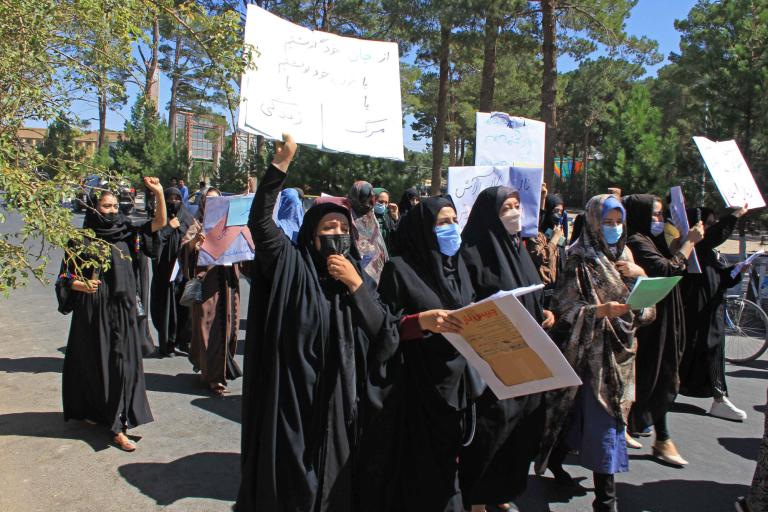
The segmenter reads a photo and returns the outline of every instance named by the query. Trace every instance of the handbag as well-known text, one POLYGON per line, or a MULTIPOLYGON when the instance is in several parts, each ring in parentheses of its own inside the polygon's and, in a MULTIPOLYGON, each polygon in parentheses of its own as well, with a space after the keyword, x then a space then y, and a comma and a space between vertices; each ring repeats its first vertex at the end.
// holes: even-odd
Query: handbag
POLYGON ((185 285, 184 290, 179 300, 179 302, 182 306, 191 307, 195 304, 201 304, 203 301, 203 281, 207 272, 198 277, 197 276, 189 280, 185 285))

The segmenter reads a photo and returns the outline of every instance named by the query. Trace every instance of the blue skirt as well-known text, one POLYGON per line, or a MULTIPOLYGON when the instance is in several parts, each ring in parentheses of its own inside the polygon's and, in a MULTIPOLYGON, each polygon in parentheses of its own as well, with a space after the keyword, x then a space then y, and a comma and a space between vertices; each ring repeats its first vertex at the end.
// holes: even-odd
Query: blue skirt
POLYGON ((580 465, 596 473, 609 474, 621 473, 629 471, 625 434, 625 426, 622 420, 613 417, 599 404, 589 383, 585 382, 579 391, 575 401, 571 424, 566 437, 566 444, 571 449, 579 452, 578 461, 580 465))

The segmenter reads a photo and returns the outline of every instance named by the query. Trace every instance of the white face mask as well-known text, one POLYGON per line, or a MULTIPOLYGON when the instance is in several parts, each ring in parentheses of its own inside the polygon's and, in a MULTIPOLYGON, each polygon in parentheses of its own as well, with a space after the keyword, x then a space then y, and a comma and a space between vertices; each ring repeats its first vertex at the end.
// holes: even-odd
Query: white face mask
POLYGON ((500 219, 505 228, 510 235, 514 235, 520 232, 522 227, 521 224, 521 214, 520 210, 516 209, 509 209, 504 212, 500 217, 500 219))

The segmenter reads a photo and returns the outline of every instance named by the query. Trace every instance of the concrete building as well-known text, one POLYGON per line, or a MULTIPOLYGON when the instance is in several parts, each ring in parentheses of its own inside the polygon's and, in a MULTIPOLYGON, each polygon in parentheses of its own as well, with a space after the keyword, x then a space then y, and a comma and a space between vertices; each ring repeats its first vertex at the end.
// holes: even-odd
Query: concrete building
MULTIPOLYGON (((47 128, 34 128, 26 127, 20 129, 17 134, 21 141, 30 146, 37 147, 42 146, 47 134, 47 128)), ((76 144, 84 151, 85 156, 92 156, 97 149, 99 131, 88 131, 75 139, 76 144)), ((119 141, 123 134, 121 131, 106 130, 106 137, 108 144, 111 145, 119 141)))

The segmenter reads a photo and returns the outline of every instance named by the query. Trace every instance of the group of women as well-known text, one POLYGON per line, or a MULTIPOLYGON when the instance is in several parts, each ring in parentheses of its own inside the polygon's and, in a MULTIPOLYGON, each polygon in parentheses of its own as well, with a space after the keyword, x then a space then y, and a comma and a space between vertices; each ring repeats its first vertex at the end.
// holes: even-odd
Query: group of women
POLYGON ((205 238, 201 225, 206 199, 220 193, 210 188, 203 196, 197 219, 185 212, 173 188, 164 193, 155 179, 146 180, 159 201, 154 220, 138 228, 116 213, 116 200, 107 192, 95 198, 84 225, 113 246, 111 268, 85 282, 76 279, 72 262, 65 262, 57 287, 62 311, 74 311, 64 373, 64 417, 94 421, 110 427, 117 445, 126 450, 136 449, 124 429, 152 420, 144 387, 137 317, 136 277, 130 263, 143 255, 154 259, 153 295, 158 295, 156 323, 164 355, 189 347, 190 358, 213 393, 225 394, 227 381, 244 374, 241 466, 242 478, 235 510, 350 511, 413 511, 510 510, 525 488, 532 461, 540 474, 549 469, 561 486, 578 487, 562 466, 569 452, 594 473, 594 511, 617 510, 614 474, 628 470, 627 447, 636 446, 631 434, 655 430, 654 455, 670 464, 685 465, 669 435, 665 418, 678 392, 726 400, 721 351, 712 340, 723 333, 716 317, 725 290, 734 280, 713 255, 745 209, 716 223, 705 210, 692 212, 692 228, 685 239, 665 240, 663 204, 652 195, 595 195, 575 224, 570 242, 562 199, 547 196, 537 239, 523 240, 519 194, 508 187, 492 187, 480 192, 462 232, 451 198, 406 193, 399 207, 389 201, 389 192, 358 181, 347 199, 324 199, 304 213, 295 190, 282 188, 297 145, 286 135, 256 192, 248 224, 255 246, 255 260, 247 265, 199 267, 196 258, 205 238), (443 335, 462 332, 462 321, 452 312, 500 291, 544 283, 546 289, 520 297, 525 308, 550 334, 583 382, 583 386, 500 401, 443 335), (639 276, 685 276, 681 286, 655 306, 633 311, 625 301, 639 276), (239 314, 239 275, 243 270, 251 281, 243 373, 234 360, 239 314), (180 279, 201 281, 203 298, 187 312, 177 309, 180 279), (692 277, 685 269, 695 249, 703 272, 692 277), (371 246, 386 255, 384 264, 371 266, 371 246))

